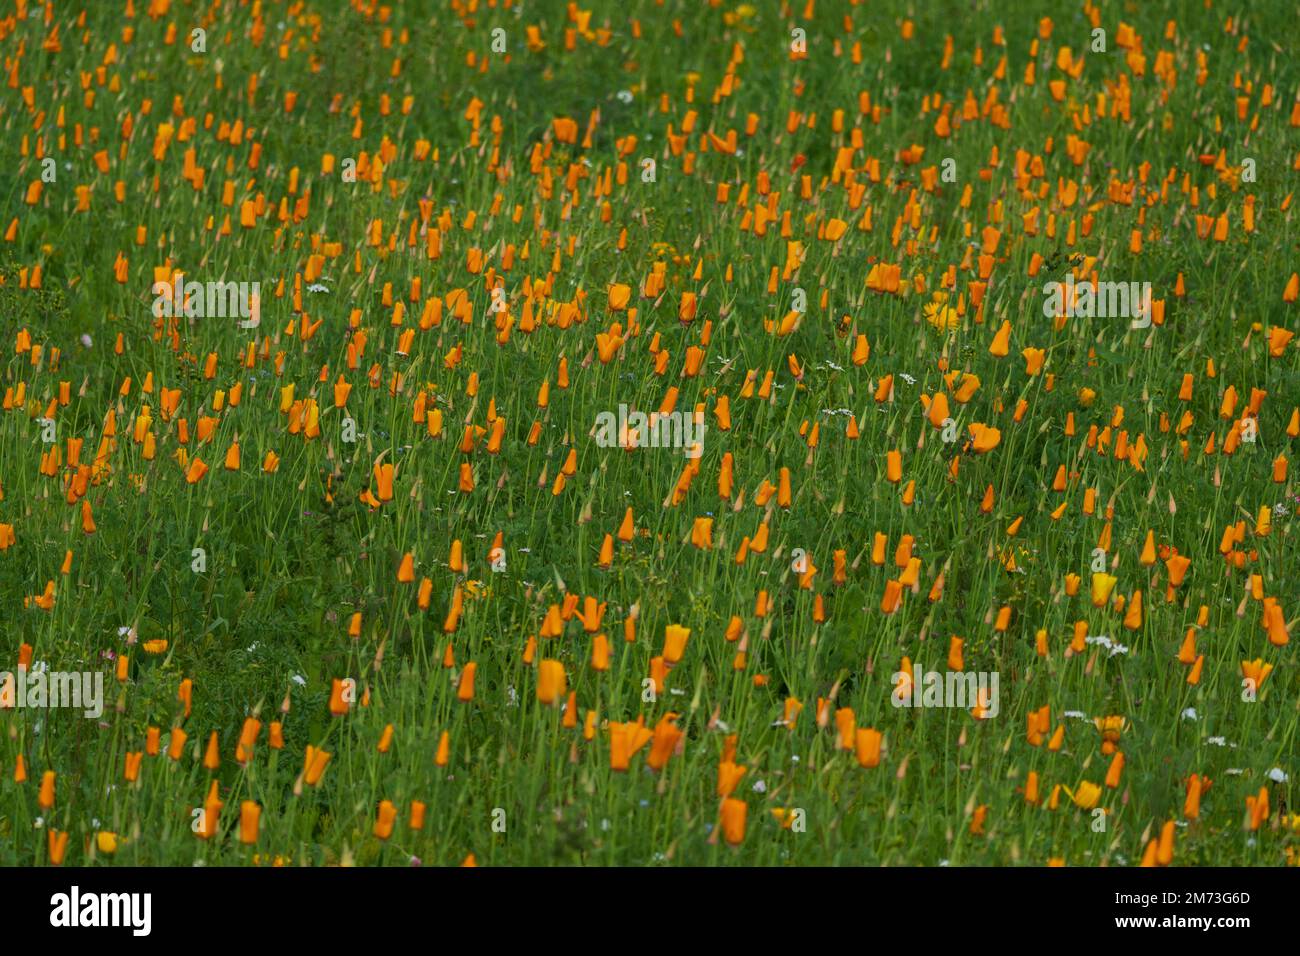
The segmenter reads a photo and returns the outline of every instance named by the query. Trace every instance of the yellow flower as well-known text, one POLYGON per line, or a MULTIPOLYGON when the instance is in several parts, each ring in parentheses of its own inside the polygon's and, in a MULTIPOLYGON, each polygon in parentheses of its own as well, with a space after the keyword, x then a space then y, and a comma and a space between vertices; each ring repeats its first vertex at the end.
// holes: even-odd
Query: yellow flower
POLYGON ((946 304, 947 297, 945 293, 935 293, 932 301, 923 307, 923 314, 926 320, 940 332, 945 332, 956 328, 959 323, 960 318, 955 310, 946 304))
POLYGON ((1084 810, 1090 810, 1096 807, 1102 791, 1101 787, 1090 782, 1082 781, 1076 792, 1067 791, 1075 805, 1084 810))

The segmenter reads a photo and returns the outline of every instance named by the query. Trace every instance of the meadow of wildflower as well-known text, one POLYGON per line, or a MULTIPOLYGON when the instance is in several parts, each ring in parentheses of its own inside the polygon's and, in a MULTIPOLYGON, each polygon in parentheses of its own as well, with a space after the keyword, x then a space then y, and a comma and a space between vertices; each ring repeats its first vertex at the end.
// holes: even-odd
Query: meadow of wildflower
POLYGON ((0 863, 10 865, 1300 865, 1296 546, 1300 283, 1300 85, 1293 0, 1168 2, 935 0, 393 0, 0 0, 0 391, 0 863))

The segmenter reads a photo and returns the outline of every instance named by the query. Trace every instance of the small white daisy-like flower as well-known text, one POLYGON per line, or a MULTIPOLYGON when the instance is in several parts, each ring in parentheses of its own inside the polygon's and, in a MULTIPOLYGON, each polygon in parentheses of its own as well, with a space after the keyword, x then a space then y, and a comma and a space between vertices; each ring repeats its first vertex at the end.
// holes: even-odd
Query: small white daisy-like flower
POLYGON ((1194 707, 1187 707, 1182 713, 1182 718, 1189 720, 1195 721, 1199 718, 1194 707))
POLYGON ((1267 775, 1269 779, 1277 783, 1284 783, 1288 782, 1288 776, 1281 768, 1275 767, 1268 771, 1267 775))
POLYGON ((1109 651, 1109 656, 1113 657, 1118 654, 1127 654, 1129 649, 1127 646, 1117 643, 1113 643, 1109 637, 1104 635, 1096 635, 1098 636, 1085 638, 1085 643, 1100 645, 1109 651))

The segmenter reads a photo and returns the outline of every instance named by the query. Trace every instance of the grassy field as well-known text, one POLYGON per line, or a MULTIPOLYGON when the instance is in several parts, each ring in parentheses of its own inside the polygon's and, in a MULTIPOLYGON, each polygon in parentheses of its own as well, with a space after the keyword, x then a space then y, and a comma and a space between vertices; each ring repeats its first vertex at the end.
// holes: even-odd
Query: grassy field
POLYGON ((1300 85, 1293 2, 1129 3, 588 1, 4 2, 1 12, 0 435, 0 863, 30 865, 1300 865, 1296 548, 1300 255, 1300 85))

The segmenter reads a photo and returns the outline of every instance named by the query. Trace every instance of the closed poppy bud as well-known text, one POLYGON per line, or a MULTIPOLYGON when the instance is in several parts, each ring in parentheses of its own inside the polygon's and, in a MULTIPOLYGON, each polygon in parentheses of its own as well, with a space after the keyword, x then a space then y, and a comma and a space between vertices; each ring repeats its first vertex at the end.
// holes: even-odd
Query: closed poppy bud
POLYGON ((396 816, 396 807, 390 800, 384 800, 379 803, 377 818, 374 827, 373 832, 376 837, 383 840, 388 840, 392 833, 396 816))
POLYGON ((350 708, 350 701, 349 697, 352 684, 350 678, 347 682, 337 678, 332 679, 329 706, 330 713, 335 716, 347 714, 350 708))
POLYGON ((466 702, 473 699, 475 690, 475 679, 477 666, 475 662, 468 662, 462 671, 458 682, 457 695, 459 700, 466 702))
POLYGON ((57 866, 62 864, 65 855, 69 834, 65 831, 58 831, 52 828, 48 832, 48 851, 50 864, 57 866))
POLYGON ((621 284, 613 284, 609 287, 608 294, 608 306, 610 311, 617 312, 625 310, 630 300, 632 290, 630 286, 621 284))
POLYGON ((867 337, 863 334, 858 334, 855 340, 851 358, 854 365, 860 366, 866 363, 870 355, 870 346, 867 337))
POLYGON ((888 543, 888 536, 876 531, 873 540, 871 559, 874 565, 884 565, 886 559, 886 555, 888 543))
MULTIPOLYGON (((612 566, 614 555, 613 536, 607 533, 604 537, 598 557, 597 566, 604 569, 608 569, 612 566)), ((698 518, 697 523, 696 530, 693 534, 693 542, 698 547, 705 547, 705 545, 701 545, 696 537, 699 532, 698 518)), ((706 546, 711 546, 711 542, 706 546)))
POLYGON ((669 663, 676 663, 680 661, 690 634, 690 629, 675 624, 666 626, 663 659, 669 663))
POLYGON ((875 768, 880 764, 882 736, 880 732, 871 728, 861 728, 856 731, 856 756, 860 766, 866 768, 875 768))
POLYGON ((1123 626, 1128 629, 1139 629, 1142 625, 1142 594, 1141 590, 1136 590, 1128 603, 1126 613, 1123 622, 1123 626))
POLYGON ((538 664, 538 681, 536 694, 539 702, 549 705, 556 703, 564 695, 566 687, 566 676, 563 664, 559 660, 545 659, 538 664))
POLYGON ((219 769, 220 763, 218 744, 218 735, 216 731, 213 731, 210 736, 203 761, 204 767, 210 770, 215 770, 219 769))
POLYGON ((254 800, 243 800, 240 806, 240 842, 248 845, 255 844, 258 838, 261 808, 254 800))
POLYGON ((602 632, 593 638, 591 660, 591 665, 594 670, 601 671, 608 670, 610 661, 610 647, 608 639, 602 632))
POLYGON ((950 670, 959 671, 963 670, 963 648, 964 640, 953 634, 950 638, 950 644, 947 665, 950 670))
POLYGON ((316 786, 320 783, 326 768, 333 755, 321 749, 314 748, 309 745, 307 749, 307 759, 305 760, 304 779, 308 785, 316 786))
POLYGON ((1175 821, 1169 820, 1162 827, 1157 848, 1157 863, 1162 866, 1166 866, 1173 861, 1174 850, 1175 821))
POLYGON ((44 810, 48 810, 53 807, 55 800, 55 791, 56 771, 45 771, 43 775, 38 796, 38 805, 44 810))
POLYGON ((695 318, 697 311, 697 297, 695 293, 691 292, 683 292, 679 302, 679 319, 684 322, 690 322, 695 318))
POLYGON ((219 785, 217 780, 213 779, 202 809, 201 822, 201 829, 195 831, 195 835, 204 840, 211 839, 218 831, 219 816, 224 804, 219 798, 219 785))
POLYGON ((881 602, 880 609, 883 614, 893 614, 901 604, 903 588, 901 582, 890 578, 886 583, 885 591, 881 602))
POLYGON ((1201 797, 1203 790, 1202 777, 1198 774, 1192 774, 1189 778, 1187 783, 1186 796, 1183 813, 1188 820, 1195 820, 1199 818, 1201 797))
POLYGON ((1036 772, 1030 771, 1027 776, 1025 786, 1023 792, 1026 803, 1037 805, 1041 799, 1039 791, 1039 778, 1036 772))
POLYGON ((1009 351, 1009 345, 1012 327, 1009 321, 1004 321, 1002 325, 997 332, 989 348, 989 352, 996 357, 1005 357, 1009 351))
POLYGON ((411 804, 409 823, 409 828, 413 830, 422 830, 425 822, 426 808, 426 804, 417 800, 413 800, 411 804))
POLYGON ((927 417, 933 427, 942 428, 949 415, 949 405, 946 393, 938 392, 931 399, 927 413, 927 417))
POLYGON ((129 782, 135 782, 138 778, 140 768, 143 757, 143 751, 127 752, 125 757, 124 778, 129 782))
POLYGON ((1282 609, 1273 598, 1265 599, 1264 621, 1270 643, 1280 647, 1289 643, 1289 634, 1282 609))
POLYGON ((902 474, 901 454, 898 450, 888 451, 886 458, 886 479, 891 483, 897 484, 901 480, 902 474))
POLYGON ((665 687, 665 682, 667 674, 667 669, 665 661, 662 656, 651 657, 650 666, 650 675, 656 694, 663 694, 665 687))
POLYGON ((1115 789, 1119 786, 1125 761, 1124 754, 1117 750, 1114 754, 1105 779, 1105 785, 1109 788, 1115 789))
POLYGON ((168 753, 169 758, 175 761, 180 759, 188 735, 181 727, 176 727, 172 729, 169 742, 168 753))
POLYGON ((722 806, 722 826, 724 838, 731 846, 737 846, 743 841, 745 834, 748 806, 743 800, 728 797, 724 800, 722 806))
POLYGON ((261 721, 251 716, 246 718, 242 727, 236 750, 236 760, 242 764, 251 759, 253 748, 262 727, 261 721))

